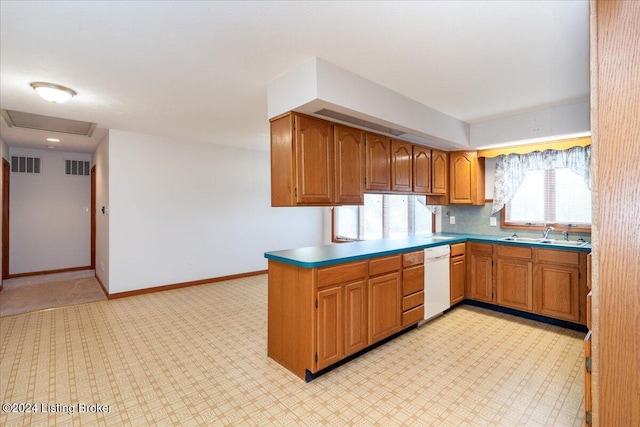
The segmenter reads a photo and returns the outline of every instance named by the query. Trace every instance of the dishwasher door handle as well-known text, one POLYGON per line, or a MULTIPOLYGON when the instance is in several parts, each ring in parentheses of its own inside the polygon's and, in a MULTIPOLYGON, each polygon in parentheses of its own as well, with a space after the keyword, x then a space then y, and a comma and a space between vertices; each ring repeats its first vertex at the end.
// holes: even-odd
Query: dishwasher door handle
POLYGON ((433 262, 444 259, 448 259, 450 256, 449 254, 445 254, 438 257, 433 258, 429 258, 424 261, 425 264, 432 262, 433 262))

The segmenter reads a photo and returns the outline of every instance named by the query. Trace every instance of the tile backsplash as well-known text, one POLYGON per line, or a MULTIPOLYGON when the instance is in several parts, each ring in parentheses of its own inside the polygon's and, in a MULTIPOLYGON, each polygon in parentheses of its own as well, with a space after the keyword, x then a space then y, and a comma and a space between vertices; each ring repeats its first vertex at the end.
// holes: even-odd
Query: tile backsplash
MULTIPOLYGON (((532 231, 512 229, 504 229, 500 228, 500 212, 491 215, 492 203, 490 202, 482 206, 456 206, 450 205, 441 207, 442 223, 442 232, 461 233, 488 235, 507 236, 511 235, 515 232, 522 237, 541 237, 540 231, 532 231), (497 226, 490 226, 490 217, 495 217, 497 226), (450 224, 450 216, 455 216, 455 224, 450 224)), ((587 233, 569 232, 569 240, 577 240, 580 236, 587 241, 591 241, 591 234, 587 233)), ((553 231, 548 236, 553 239, 562 239, 562 233, 553 231)))

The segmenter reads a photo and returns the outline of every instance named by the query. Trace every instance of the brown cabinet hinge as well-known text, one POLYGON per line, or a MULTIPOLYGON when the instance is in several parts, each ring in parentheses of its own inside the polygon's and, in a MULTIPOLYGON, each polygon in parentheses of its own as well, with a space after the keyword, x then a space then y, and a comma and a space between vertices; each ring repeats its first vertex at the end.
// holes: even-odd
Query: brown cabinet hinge
POLYGON ((318 299, 316 299, 315 302, 315 307, 317 310, 318 306, 318 299))
POLYGON ((318 360, 318 355, 319 354, 315 353, 315 361, 317 364, 318 360))
POLYGON ((590 357, 585 357, 585 368, 588 373, 591 373, 592 371, 592 358, 590 357))
POLYGON ((592 413, 589 411, 585 413, 585 424, 589 426, 593 425, 592 424, 592 413))

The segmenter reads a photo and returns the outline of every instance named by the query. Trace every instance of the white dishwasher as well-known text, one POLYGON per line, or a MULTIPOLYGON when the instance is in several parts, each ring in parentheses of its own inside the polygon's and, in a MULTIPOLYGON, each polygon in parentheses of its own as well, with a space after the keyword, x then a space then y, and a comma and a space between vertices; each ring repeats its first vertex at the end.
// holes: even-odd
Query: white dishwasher
POLYGON ((439 315, 445 310, 450 308, 450 279, 449 275, 450 263, 450 245, 443 245, 424 249, 424 273, 425 277, 424 286, 424 319, 428 320, 439 315))

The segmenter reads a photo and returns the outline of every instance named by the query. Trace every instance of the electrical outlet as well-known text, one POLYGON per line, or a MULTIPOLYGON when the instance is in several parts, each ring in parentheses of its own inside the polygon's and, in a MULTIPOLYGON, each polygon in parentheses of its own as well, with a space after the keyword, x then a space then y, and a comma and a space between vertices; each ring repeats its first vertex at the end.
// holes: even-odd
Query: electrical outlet
POLYGON ((455 225, 456 221, 455 223, 455 216, 451 216, 449 217, 450 223, 450 225, 455 225))
POLYGON ((493 227, 497 226, 497 221, 495 217, 490 217, 490 226, 495 226, 493 227))
POLYGON ((188 264, 188 268, 190 269, 194 269, 195 268, 195 264, 196 264, 194 260, 189 260, 188 264))
POLYGON ((100 266, 102 272, 106 271, 105 270, 105 265, 103 261, 101 261, 100 266))

